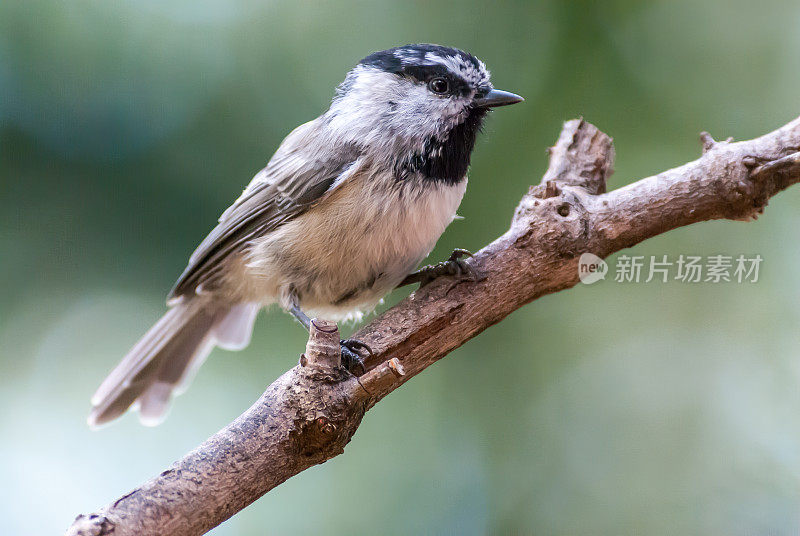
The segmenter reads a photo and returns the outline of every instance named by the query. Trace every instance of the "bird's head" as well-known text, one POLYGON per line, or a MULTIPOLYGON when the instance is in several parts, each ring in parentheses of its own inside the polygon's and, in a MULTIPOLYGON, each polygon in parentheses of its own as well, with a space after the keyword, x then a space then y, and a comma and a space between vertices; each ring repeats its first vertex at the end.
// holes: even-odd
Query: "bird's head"
POLYGON ((446 141, 454 129, 470 130, 472 141, 488 110, 493 107, 514 104, 523 100, 519 95, 494 89, 490 80, 490 74, 483 62, 466 52, 453 48, 429 44, 416 44, 402 46, 374 53, 366 57, 350 72, 338 89, 327 116, 332 127, 341 132, 350 132, 354 141, 377 146, 381 149, 394 152, 400 149, 399 144, 410 150, 420 150, 432 140, 446 141))

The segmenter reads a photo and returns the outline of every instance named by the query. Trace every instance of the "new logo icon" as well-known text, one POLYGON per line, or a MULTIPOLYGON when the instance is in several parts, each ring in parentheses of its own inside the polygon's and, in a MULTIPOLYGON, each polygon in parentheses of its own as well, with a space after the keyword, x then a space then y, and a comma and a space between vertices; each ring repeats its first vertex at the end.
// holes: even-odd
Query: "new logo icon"
POLYGON ((578 274, 581 282, 585 284, 592 284, 600 280, 605 278, 608 272, 608 265, 603 259, 591 253, 586 252, 579 257, 578 274))

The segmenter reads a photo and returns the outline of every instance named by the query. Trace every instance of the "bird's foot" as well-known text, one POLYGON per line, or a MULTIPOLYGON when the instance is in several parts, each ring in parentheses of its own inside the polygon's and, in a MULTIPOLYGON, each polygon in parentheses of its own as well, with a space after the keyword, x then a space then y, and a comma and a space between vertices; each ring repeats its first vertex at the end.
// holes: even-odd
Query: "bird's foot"
POLYGON ((364 350, 371 357, 375 356, 372 349, 366 344, 361 341, 353 339, 340 340, 342 366, 355 376, 359 376, 366 373, 366 368, 358 352, 364 350))
POLYGON ((424 267, 406 277, 399 286, 403 286, 408 284, 419 283, 421 287, 430 283, 434 280, 440 277, 455 277, 460 280, 467 281, 481 281, 486 278, 474 267, 465 261, 464 257, 473 257, 472 253, 465 249, 456 248, 451 254, 448 260, 424 267))

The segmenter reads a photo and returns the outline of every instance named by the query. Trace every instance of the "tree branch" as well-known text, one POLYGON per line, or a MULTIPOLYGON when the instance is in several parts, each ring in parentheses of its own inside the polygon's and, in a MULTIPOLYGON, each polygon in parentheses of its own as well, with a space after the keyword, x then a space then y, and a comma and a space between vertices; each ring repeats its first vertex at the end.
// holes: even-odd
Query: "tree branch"
POLYGON ((582 120, 567 121, 555 146, 550 149, 551 163, 541 183, 530 188, 517 207, 509 230, 468 261, 487 278, 473 282, 442 278, 420 289, 355 334, 375 352, 366 362, 367 372, 358 379, 341 370, 336 324, 315 320, 301 362, 276 380, 249 410, 160 475, 102 509, 99 513, 78 516, 67 535, 151 535, 194 536, 208 531, 295 474, 342 453, 368 409, 407 380, 521 306, 541 296, 572 287, 578 282, 578 257, 586 251, 604 257, 671 229, 711 219, 751 220, 763 211, 770 197, 800 180, 800 118, 760 138, 744 142, 716 141, 706 133, 700 134, 704 154, 697 160, 604 194, 615 155, 610 137, 582 120))

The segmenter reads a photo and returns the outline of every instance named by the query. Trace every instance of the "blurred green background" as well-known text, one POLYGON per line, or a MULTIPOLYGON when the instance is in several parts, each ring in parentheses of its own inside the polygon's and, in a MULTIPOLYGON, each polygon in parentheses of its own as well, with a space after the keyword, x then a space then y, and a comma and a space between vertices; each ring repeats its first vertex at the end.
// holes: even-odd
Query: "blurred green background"
MULTIPOLYGON (((556 140, 563 120, 582 115, 615 138, 618 158, 611 189, 699 156, 698 131, 744 139, 767 133, 800 113, 800 4, 795 0, 713 1, 373 2, 6 0, 0 4, 0 507, 4 535, 60 534, 78 513, 98 508, 156 473, 246 409, 272 380, 294 364, 305 340, 302 329, 277 309, 261 315, 251 347, 238 354, 216 350, 160 428, 143 428, 133 414, 95 433, 85 427, 89 395, 134 342, 164 311, 163 299, 193 249, 292 128, 322 113, 346 71, 368 52, 410 42, 435 42, 468 49, 488 63, 496 86, 525 95, 526 103, 493 113, 475 152, 469 190, 455 221, 431 257, 439 260, 456 246, 477 250, 505 230, 517 201, 546 168, 545 148, 556 140)), ((643 255, 760 255, 765 258, 756 284, 616 283, 611 279, 537 300, 458 350, 371 410, 344 455, 295 477, 214 531, 215 536, 270 534, 797 534, 800 530, 800 253, 798 245, 800 187, 777 196, 757 223, 710 222, 668 233, 625 253, 643 255)))

